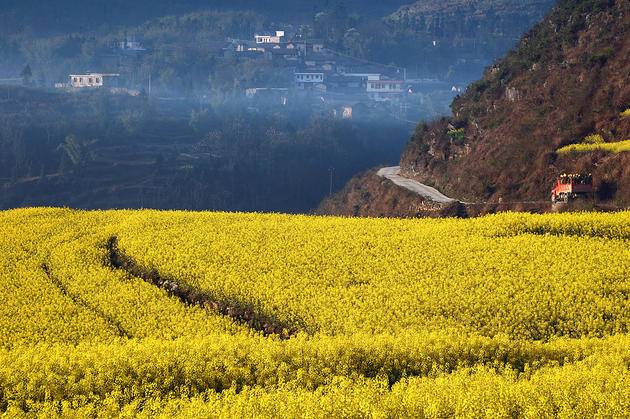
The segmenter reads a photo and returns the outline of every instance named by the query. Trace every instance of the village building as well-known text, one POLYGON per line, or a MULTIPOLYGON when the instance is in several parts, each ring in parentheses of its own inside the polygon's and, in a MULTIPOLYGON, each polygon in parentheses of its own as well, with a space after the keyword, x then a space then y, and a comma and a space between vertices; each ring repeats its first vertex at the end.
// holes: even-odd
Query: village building
POLYGON ((299 84, 318 83, 324 83, 324 72, 295 72, 294 74, 295 78, 295 82, 299 84))
POLYGON ((263 52, 264 54, 265 49, 264 47, 251 41, 244 41, 236 44, 236 52, 263 52))
POLYGON ((78 75, 70 75, 70 86, 75 88, 90 87, 103 87, 103 78, 101 74, 94 74, 78 75))
POLYGON ((116 77, 120 76, 117 74, 89 73, 85 74, 73 74, 69 75, 69 81, 68 85, 56 85, 56 87, 88 88, 98 88, 102 87, 107 84, 105 81, 106 78, 116 77))
POLYGON ((303 41, 295 41, 296 46, 300 51, 304 55, 308 55, 311 53, 320 53, 324 52, 325 48, 325 44, 323 40, 307 40, 303 41))
POLYGON ((304 90, 318 89, 319 90, 326 90, 326 87, 324 83, 324 72, 307 71, 301 70, 303 71, 296 71, 294 74, 294 82, 297 89, 304 90))
POLYGON ((275 48, 267 49, 264 53, 265 58, 269 60, 280 61, 284 61, 288 66, 291 62, 295 66, 297 63, 299 58, 297 50, 288 48, 280 47, 275 48))
POLYGON ((335 74, 326 77, 326 85, 328 89, 337 92, 356 93, 363 92, 365 89, 364 81, 360 77, 335 74))
POLYGON ((333 61, 329 62, 313 61, 304 61, 304 63, 307 67, 316 68, 320 68, 325 71, 327 72, 331 72, 336 71, 336 63, 333 61))
POLYGON ((128 38, 124 41, 117 42, 118 49, 125 53, 130 54, 139 54, 145 52, 146 50, 141 43, 132 38, 128 38))
POLYGON ((390 101, 402 95, 405 91, 404 80, 369 80, 367 83, 366 91, 370 99, 377 101, 390 101))
POLYGON ((359 78, 363 81, 369 81, 380 80, 382 74, 378 73, 364 73, 356 72, 354 73, 343 73, 343 76, 348 77, 355 77, 359 78))
POLYGON ((277 44, 282 43, 285 37, 285 31, 276 31, 275 35, 257 35, 259 34, 254 35, 255 40, 256 44, 277 44))
POLYGON ((280 104, 286 106, 289 92, 289 88, 248 88, 245 92, 246 97, 249 99, 255 99, 262 100, 267 102, 280 104))

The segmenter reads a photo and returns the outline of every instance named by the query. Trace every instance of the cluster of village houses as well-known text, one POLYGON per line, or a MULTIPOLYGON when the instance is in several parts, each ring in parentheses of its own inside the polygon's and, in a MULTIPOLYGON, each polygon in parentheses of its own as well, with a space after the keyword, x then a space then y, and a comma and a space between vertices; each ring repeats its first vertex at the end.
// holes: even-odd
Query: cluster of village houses
MULTIPOLYGON (((228 40, 214 43, 214 49, 219 56, 243 59, 264 59, 276 62, 287 71, 292 81, 290 85, 278 86, 251 86, 243 93, 249 98, 260 96, 285 100, 289 92, 309 94, 320 97, 337 94, 354 97, 358 100, 385 101, 398 101, 413 89, 402 69, 354 59, 327 49, 323 41, 308 39, 289 39, 283 31, 276 31, 275 34, 256 34, 252 40, 228 40)), ((87 73, 85 74, 70 74, 67 83, 58 83, 55 87, 76 89, 110 87, 117 84, 107 82, 117 78, 120 74, 87 73)), ((127 54, 141 54, 146 51, 141 44, 132 39, 115 44, 118 51, 127 54)))
MULTIPOLYGON (((395 100, 407 92, 409 87, 404 79, 404 72, 400 69, 369 63, 339 54, 327 49, 323 41, 315 40, 286 39, 284 31, 276 31, 275 35, 255 35, 254 41, 241 41, 236 43, 233 54, 247 54, 251 56, 262 55, 267 59, 279 62, 292 73, 292 86, 284 86, 291 89, 312 91, 319 93, 335 92, 349 94, 366 94, 370 99, 378 101, 395 100), (399 75, 396 78, 386 75, 384 70, 399 75)), ((253 87, 246 92, 250 96, 264 89, 253 87)))

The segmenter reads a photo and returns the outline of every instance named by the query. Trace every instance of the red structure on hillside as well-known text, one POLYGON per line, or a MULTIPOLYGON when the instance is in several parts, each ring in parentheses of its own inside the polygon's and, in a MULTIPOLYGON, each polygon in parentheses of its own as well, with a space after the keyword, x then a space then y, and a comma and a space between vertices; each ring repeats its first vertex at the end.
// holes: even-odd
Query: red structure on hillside
POLYGON ((593 185, 593 180, 590 174, 583 175, 571 174, 562 174, 557 180, 556 186, 552 191, 551 199, 553 203, 563 202, 566 203, 576 198, 590 195, 594 192, 593 185))

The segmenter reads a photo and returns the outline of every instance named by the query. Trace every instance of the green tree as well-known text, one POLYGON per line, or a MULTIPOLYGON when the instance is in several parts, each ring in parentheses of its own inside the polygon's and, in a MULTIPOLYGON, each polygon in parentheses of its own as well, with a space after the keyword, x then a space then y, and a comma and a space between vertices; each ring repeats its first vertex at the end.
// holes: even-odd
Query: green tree
POLYGON ((86 166, 88 162, 94 159, 93 153, 89 149, 91 145, 95 144, 98 140, 92 140, 88 142, 83 141, 72 135, 67 135, 63 144, 59 145, 58 149, 63 150, 75 168, 82 168, 86 166))
POLYGON ((29 63, 23 69, 20 74, 21 77, 24 85, 31 85, 32 75, 33 77, 32 70, 29 63))

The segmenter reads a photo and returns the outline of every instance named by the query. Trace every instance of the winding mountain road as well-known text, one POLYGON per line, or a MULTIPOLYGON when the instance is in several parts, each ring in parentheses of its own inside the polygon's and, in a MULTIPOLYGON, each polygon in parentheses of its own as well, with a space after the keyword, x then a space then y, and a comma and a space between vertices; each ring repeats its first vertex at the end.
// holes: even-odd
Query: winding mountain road
POLYGON ((435 202, 445 204, 457 202, 457 200, 447 197, 434 188, 404 177, 400 176, 400 166, 395 166, 393 167, 386 167, 381 169, 376 173, 380 176, 386 178, 399 186, 405 188, 426 198, 428 198, 435 202))

